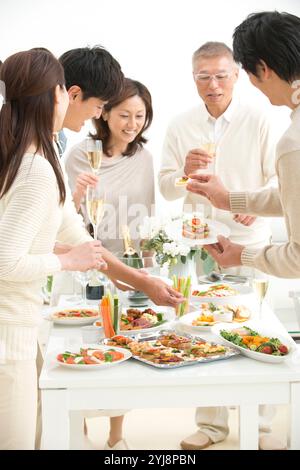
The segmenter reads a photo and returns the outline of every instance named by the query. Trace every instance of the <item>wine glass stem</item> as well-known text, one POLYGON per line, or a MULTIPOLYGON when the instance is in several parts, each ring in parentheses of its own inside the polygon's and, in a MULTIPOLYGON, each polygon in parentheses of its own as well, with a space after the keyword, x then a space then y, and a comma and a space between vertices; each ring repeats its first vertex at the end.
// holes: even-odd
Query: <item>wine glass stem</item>
POLYGON ((82 299, 84 306, 87 303, 86 290, 88 282, 87 284, 87 282, 84 284, 82 284, 82 299))
POLYGON ((93 225, 93 231, 94 239, 96 242, 97 238, 97 225, 93 225))
POLYGON ((262 317, 262 307, 263 299, 261 299, 259 305, 259 318, 261 321, 262 317))

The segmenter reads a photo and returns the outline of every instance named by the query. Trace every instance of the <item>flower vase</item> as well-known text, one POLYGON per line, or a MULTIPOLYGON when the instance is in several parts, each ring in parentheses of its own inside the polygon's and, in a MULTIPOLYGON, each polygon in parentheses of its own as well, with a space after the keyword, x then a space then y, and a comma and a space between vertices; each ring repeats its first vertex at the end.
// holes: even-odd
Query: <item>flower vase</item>
POLYGON ((169 266, 169 272, 168 276, 171 280, 173 275, 175 275, 178 277, 186 277, 191 276, 191 282, 192 286, 197 284, 197 280, 196 265, 195 258, 186 257, 185 263, 184 261, 183 263, 179 256, 176 264, 173 264, 169 266))

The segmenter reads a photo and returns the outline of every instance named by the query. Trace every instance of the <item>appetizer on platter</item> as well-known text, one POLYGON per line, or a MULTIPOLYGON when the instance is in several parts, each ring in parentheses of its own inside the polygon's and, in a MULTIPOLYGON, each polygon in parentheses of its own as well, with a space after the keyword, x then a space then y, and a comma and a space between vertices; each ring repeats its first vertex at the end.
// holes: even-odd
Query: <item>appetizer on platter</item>
POLYGON ((182 236, 186 238, 193 239, 203 239, 208 237, 209 235, 209 227, 207 223, 203 223, 200 218, 195 216, 190 216, 192 217, 185 218, 182 223, 182 236))

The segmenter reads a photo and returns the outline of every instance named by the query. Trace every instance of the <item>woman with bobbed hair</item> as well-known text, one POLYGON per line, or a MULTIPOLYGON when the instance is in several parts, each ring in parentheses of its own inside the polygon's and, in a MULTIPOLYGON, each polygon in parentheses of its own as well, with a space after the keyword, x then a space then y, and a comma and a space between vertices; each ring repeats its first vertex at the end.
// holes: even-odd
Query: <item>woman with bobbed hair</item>
POLYGON ((99 178, 106 195, 106 209, 103 220, 98 229, 98 237, 102 242, 103 246, 113 252, 119 252, 123 250, 122 237, 120 230, 122 224, 129 225, 132 238, 136 243, 137 249, 139 239, 138 226, 146 215, 150 215, 154 208, 154 177, 152 156, 148 150, 143 147, 146 142, 145 133, 151 125, 153 114, 151 95, 144 84, 126 77, 122 91, 105 105, 101 117, 94 121, 95 132, 91 134, 92 138, 101 140, 103 147, 103 157, 99 176, 92 175, 87 156, 86 140, 73 147, 66 156, 65 164, 73 197, 77 210, 81 210, 88 226, 89 222, 84 202, 87 186, 96 184, 99 178))

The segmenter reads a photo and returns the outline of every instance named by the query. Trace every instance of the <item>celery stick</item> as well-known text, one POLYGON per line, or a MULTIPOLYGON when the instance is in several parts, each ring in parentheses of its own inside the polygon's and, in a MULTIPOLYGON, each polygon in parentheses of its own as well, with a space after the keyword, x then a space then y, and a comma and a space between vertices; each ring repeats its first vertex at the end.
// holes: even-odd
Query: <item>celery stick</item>
POLYGON ((115 333, 116 334, 117 334, 119 325, 119 320, 118 316, 119 312, 119 299, 117 295, 114 295, 113 301, 114 309, 114 315, 113 326, 115 333))

